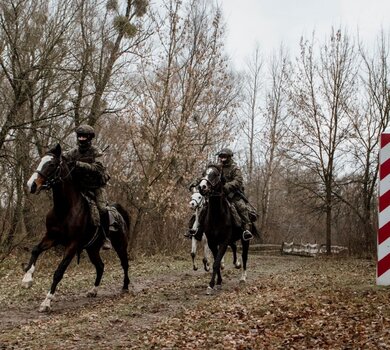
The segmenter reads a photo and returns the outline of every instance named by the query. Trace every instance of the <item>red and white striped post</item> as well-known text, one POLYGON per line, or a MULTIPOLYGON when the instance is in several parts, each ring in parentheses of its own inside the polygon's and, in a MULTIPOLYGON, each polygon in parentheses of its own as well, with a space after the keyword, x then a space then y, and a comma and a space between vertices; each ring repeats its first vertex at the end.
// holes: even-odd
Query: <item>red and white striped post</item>
POLYGON ((380 146, 380 152, 379 159, 380 163, 379 174, 379 225, 377 241, 378 262, 377 263, 377 285, 390 285, 390 128, 386 128, 381 135, 380 146))

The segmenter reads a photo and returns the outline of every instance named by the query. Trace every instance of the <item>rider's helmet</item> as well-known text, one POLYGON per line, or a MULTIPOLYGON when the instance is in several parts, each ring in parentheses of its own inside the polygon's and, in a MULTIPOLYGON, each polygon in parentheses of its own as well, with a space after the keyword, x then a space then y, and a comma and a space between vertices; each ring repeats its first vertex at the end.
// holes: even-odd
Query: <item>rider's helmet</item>
POLYGON ((233 151, 229 148, 222 148, 216 155, 218 156, 219 160, 222 164, 229 164, 233 155, 233 151))
POLYGON ((95 136, 95 132, 92 126, 86 124, 82 124, 76 128, 77 142, 79 146, 83 147, 87 147, 91 145, 92 140, 95 136))

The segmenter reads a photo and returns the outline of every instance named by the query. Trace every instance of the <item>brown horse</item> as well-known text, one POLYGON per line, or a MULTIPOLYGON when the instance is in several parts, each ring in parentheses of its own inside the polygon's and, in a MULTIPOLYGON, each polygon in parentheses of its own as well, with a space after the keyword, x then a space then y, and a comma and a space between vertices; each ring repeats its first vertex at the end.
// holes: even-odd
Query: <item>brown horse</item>
MULTIPOLYGON (((72 178, 72 166, 66 160, 62 153, 59 143, 42 158, 38 167, 27 183, 30 193, 38 194, 43 189, 52 190, 53 196, 53 206, 46 216, 46 232, 40 243, 33 248, 30 260, 25 269, 25 273, 22 283, 26 288, 31 286, 37 259, 42 252, 61 243, 65 248, 64 256, 54 274, 50 290, 41 305, 39 311, 43 312, 51 310, 51 301, 54 297, 57 285, 61 280, 67 268, 76 254, 80 257, 82 250, 86 250, 90 260, 96 269, 96 276, 94 287, 86 294, 90 297, 95 297, 104 271, 104 264, 99 254, 104 238, 101 229, 92 225, 89 205, 87 200, 77 187, 72 178)), ((127 251, 130 219, 128 214, 120 204, 114 204, 112 210, 116 211, 117 223, 115 230, 109 232, 109 237, 122 265, 124 276, 122 291, 128 291, 129 282, 128 271, 128 258, 127 251)))

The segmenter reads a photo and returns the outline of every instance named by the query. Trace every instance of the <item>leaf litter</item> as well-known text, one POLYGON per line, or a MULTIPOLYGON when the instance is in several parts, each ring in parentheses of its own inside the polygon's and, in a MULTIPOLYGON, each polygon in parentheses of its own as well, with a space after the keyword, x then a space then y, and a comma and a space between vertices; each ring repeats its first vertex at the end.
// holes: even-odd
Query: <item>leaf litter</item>
POLYGON ((223 272, 224 282, 222 290, 209 297, 205 294, 210 274, 200 270, 192 271, 190 257, 185 255, 144 257, 130 263, 130 273, 132 293, 120 294, 122 278, 121 269, 112 252, 104 253, 105 269, 101 288, 96 298, 86 298, 86 291, 92 286, 94 279, 94 269, 84 256, 78 266, 73 262, 60 284, 50 313, 42 314, 37 311, 51 283, 53 268, 59 261, 59 257, 48 252, 38 265, 33 286, 27 290, 20 288, 22 273, 20 266, 22 256, 11 256, 6 265, 0 267, 0 349, 211 349, 390 349, 390 294, 388 288, 375 286, 375 261, 346 258, 304 258, 288 256, 273 256, 249 255, 248 280, 245 285, 239 284, 240 274, 228 260, 223 272))

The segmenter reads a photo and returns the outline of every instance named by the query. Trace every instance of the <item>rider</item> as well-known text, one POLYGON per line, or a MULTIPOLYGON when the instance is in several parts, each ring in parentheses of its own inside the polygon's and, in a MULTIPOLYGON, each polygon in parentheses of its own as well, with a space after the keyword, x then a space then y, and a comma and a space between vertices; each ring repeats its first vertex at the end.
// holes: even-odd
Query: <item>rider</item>
MULTIPOLYGON (((249 213, 248 208, 244 200, 245 196, 244 194, 243 177, 240 168, 235 163, 232 158, 233 154, 232 150, 228 148, 224 148, 217 153, 219 163, 222 167, 222 176, 226 181, 223 188, 225 194, 228 199, 235 207, 242 221, 243 237, 246 240, 252 239, 253 235, 250 231, 250 226, 251 222, 249 218, 249 213)), ((190 222, 190 230, 184 234, 187 237, 195 236, 198 240, 200 237, 196 234, 203 229, 192 230, 193 217, 190 222)), ((200 179, 197 179, 191 183, 190 188, 191 189, 199 184, 200 179)), ((204 216, 204 209, 200 214, 200 227, 204 216)))
POLYGON ((103 245, 103 249, 112 249, 111 243, 107 236, 109 228, 109 219, 104 187, 109 178, 102 163, 95 159, 102 156, 102 152, 96 147, 92 145, 92 140, 95 136, 95 132, 92 126, 84 124, 76 127, 77 143, 78 146, 66 154, 66 158, 71 162, 74 162, 75 167, 73 171, 80 187, 82 190, 91 191, 94 195, 97 207, 100 217, 100 222, 105 239, 103 245))

